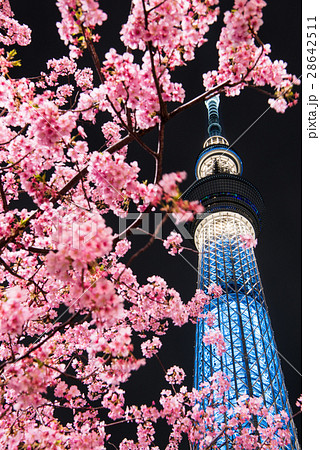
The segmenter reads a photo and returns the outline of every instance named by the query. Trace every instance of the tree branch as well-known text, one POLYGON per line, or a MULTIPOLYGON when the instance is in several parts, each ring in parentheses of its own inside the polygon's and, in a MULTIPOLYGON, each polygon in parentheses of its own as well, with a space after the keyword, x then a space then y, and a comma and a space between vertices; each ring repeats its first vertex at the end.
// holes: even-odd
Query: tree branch
MULTIPOLYGON (((138 256, 144 252, 152 245, 156 238, 156 236, 159 230, 168 218, 168 214, 165 214, 161 221, 156 228, 153 234, 145 246, 139 249, 136 253, 132 255, 126 264, 126 267, 129 267, 132 263, 138 256)), ((121 271, 121 275, 120 273, 119 278, 121 277, 122 273, 121 271)))
POLYGON ((222 92, 223 92, 224 88, 229 85, 230 81, 231 80, 226 80, 226 81, 203 93, 186 103, 176 108, 176 109, 169 113, 169 120, 187 109, 203 101, 212 96, 217 95, 222 92))
POLYGON ((4 191, 2 181, 0 175, 0 194, 3 206, 4 213, 8 211, 8 204, 5 192, 4 191))

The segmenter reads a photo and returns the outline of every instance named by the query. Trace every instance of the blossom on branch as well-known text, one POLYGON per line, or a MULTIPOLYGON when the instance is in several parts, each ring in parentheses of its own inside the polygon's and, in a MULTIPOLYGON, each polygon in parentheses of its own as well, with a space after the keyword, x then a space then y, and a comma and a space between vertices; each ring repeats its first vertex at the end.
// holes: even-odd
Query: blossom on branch
POLYGON ((161 348, 162 344, 159 338, 157 337, 153 337, 152 340, 148 340, 142 343, 141 345, 141 349, 143 354, 146 358, 150 358, 151 357, 158 352, 159 349, 161 348))
POLYGON ((218 298, 223 294, 223 290, 222 290, 221 286, 217 285, 216 283, 212 283, 207 289, 208 295, 213 295, 214 298, 218 298))
POLYGON ((5 295, 0 300, 0 334, 3 338, 6 333, 13 336, 21 334, 24 326, 29 319, 33 316, 32 311, 28 307, 28 296, 27 291, 23 290, 18 286, 9 288, 5 291, 5 295))
POLYGON ((240 235, 241 247, 246 248, 244 249, 251 248, 255 248, 257 244, 257 239, 253 239, 255 238, 250 234, 243 234, 245 235, 240 235))
POLYGON ((30 28, 26 25, 20 25, 19 22, 13 19, 13 13, 10 6, 9 0, 0 0, 0 27, 1 31, 0 36, 0 42, 6 45, 13 45, 16 43, 19 45, 24 46, 28 45, 31 41, 31 32, 30 28))
POLYGON ((169 251, 168 253, 173 256, 182 252, 183 248, 182 249, 181 244, 183 241, 182 236, 178 233, 174 231, 172 231, 168 237, 164 240, 163 245, 169 251))
POLYGON ((216 329, 217 330, 210 330, 204 335, 203 340, 204 344, 207 345, 212 345, 216 346, 216 351, 218 356, 221 356, 226 350, 226 344, 225 344, 223 336, 220 330, 216 329))
POLYGON ((222 28, 217 46, 219 53, 219 67, 217 71, 210 71, 203 75, 203 81, 205 88, 209 91, 214 85, 229 81, 231 87, 226 88, 226 95, 232 96, 239 95, 241 90, 248 85, 261 87, 269 85, 275 92, 276 99, 270 99, 268 104, 278 112, 284 112, 287 107, 292 105, 296 98, 292 91, 294 85, 300 84, 299 80, 293 75, 286 73, 286 63, 277 60, 272 62, 269 56, 271 49, 269 44, 263 44, 258 35, 258 31, 263 23, 262 16, 262 9, 267 3, 263 0, 235 0, 233 10, 225 12, 224 19, 225 27, 222 28))
POLYGON ((167 370, 166 375, 165 377, 169 384, 181 384, 183 381, 185 377, 185 373, 183 369, 177 366, 172 366, 171 368, 167 370))

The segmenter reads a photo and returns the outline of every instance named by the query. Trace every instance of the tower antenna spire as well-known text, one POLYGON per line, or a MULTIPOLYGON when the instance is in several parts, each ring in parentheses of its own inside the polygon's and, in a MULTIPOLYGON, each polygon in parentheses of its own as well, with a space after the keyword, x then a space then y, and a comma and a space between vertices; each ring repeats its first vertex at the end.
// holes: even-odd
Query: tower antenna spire
POLYGON ((205 104, 208 112, 208 132, 209 136, 203 144, 203 150, 200 154, 196 163, 195 173, 197 179, 203 178, 214 173, 227 173, 241 175, 242 171, 242 163, 239 157, 230 147, 226 138, 222 136, 222 129, 219 118, 219 112, 220 96, 216 95, 205 100, 205 104))
POLYGON ((221 96, 217 95, 212 97, 205 101, 205 104, 207 108, 208 112, 208 131, 209 137, 216 136, 220 136, 222 132, 222 128, 220 124, 219 115, 219 111, 220 97, 221 96))

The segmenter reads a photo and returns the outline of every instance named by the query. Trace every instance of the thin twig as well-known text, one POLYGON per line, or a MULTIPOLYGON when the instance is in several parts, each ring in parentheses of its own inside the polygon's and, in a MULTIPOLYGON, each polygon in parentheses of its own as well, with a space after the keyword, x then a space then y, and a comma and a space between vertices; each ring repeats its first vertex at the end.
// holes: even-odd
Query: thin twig
MULTIPOLYGON (((168 214, 165 214, 165 215, 161 221, 156 228, 153 235, 150 238, 146 245, 138 250, 135 254, 134 253, 126 264, 126 268, 130 266, 135 259, 144 252, 152 245, 155 240, 157 234, 159 230, 167 219, 168 218, 168 214)), ((122 272, 119 276, 120 279, 122 272)))
POLYGON ((224 88, 230 84, 230 80, 226 80, 226 81, 203 93, 186 103, 176 108, 176 109, 169 113, 169 120, 173 117, 198 103, 202 102, 203 101, 212 96, 216 95, 220 93, 224 90, 224 88))

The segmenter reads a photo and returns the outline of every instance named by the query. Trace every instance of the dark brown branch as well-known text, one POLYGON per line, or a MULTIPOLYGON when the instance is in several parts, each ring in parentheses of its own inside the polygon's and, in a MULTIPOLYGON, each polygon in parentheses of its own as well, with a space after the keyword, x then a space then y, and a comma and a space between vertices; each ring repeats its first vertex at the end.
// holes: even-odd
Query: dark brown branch
POLYGON ((97 54, 91 38, 87 36, 87 34, 86 30, 83 25, 82 23, 81 26, 81 30, 85 40, 88 49, 90 54, 93 61, 93 63, 99 77, 101 83, 103 84, 105 80, 101 69, 101 66, 99 58, 97 54))
POLYGON ((77 169, 80 176, 81 185, 83 193, 88 205, 89 211, 91 211, 91 207, 89 199, 87 195, 86 190, 84 184, 84 178, 82 174, 81 173, 81 169, 80 171, 79 166, 77 162, 76 163, 77 169))
POLYGON ((250 73, 251 72, 252 72, 257 65, 259 61, 259 60, 262 56, 264 51, 264 45, 263 43, 257 34, 252 30, 251 31, 251 32, 254 37, 261 46, 261 50, 260 53, 252 67, 247 69, 247 71, 246 75, 242 77, 242 80, 245 81, 245 80, 250 73))
POLYGON ((3 206, 4 213, 8 211, 8 204, 5 192, 4 191, 2 181, 0 175, 0 194, 3 206))
POLYGON ((168 0, 163 0, 163 1, 159 3, 153 7, 148 10, 146 10, 147 15, 151 14, 149 13, 156 9, 158 8, 168 0))
POLYGON ((26 278, 20 275, 15 271, 0 257, 0 264, 2 264, 9 273, 13 276, 26 281, 27 285, 29 284, 33 284, 38 291, 41 292, 41 293, 45 300, 46 298, 46 293, 33 279, 34 274, 31 278, 30 278, 26 280, 24 279, 26 278))
POLYGON ((10 168, 12 168, 18 164, 28 156, 35 151, 33 150, 29 152, 25 155, 20 158, 15 162, 8 165, 6 167, 0 168, 0 171, 4 171, 10 168))
POLYGON ((157 156, 155 172, 155 181, 153 182, 157 183, 159 182, 162 176, 162 165, 163 161, 164 143, 164 135, 165 125, 163 121, 160 124, 159 128, 158 141, 157 156))
POLYGON ((134 135, 134 140, 145 150, 152 156, 156 159, 157 159, 157 153, 154 151, 140 139, 137 133, 130 132, 132 133, 130 133, 133 137, 134 135))
MULTIPOLYGON (((158 77, 157 76, 154 59, 154 55, 151 41, 148 41, 147 44, 148 51, 150 56, 151 68, 154 81, 157 92, 160 108, 160 112, 161 118, 165 120, 166 122, 168 119, 168 113, 166 104, 163 100, 162 96, 162 92, 158 77)), ((145 0, 142 0, 143 7, 145 20, 145 28, 147 31, 148 27, 148 16, 150 11, 147 11, 145 3, 145 0)))
POLYGON ((230 80, 226 80, 226 81, 203 93, 186 103, 176 108, 176 109, 169 113, 169 120, 187 109, 203 101, 212 96, 217 95, 222 92, 223 92, 224 88, 230 84, 230 80))
POLYGON ((22 276, 21 276, 16 272, 0 257, 0 263, 7 271, 8 272, 13 276, 23 280, 26 279, 22 276))
MULTIPOLYGON (((126 264, 126 267, 129 267, 136 258, 143 253, 152 245, 156 238, 156 236, 159 230, 167 219, 168 218, 168 214, 165 214, 165 215, 161 221, 156 228, 153 234, 150 238, 146 245, 138 250, 137 252, 132 255, 126 264)), ((121 276, 123 271, 122 271, 119 276, 118 278, 119 280, 121 276)))
POLYGON ((49 249, 45 249, 32 247, 28 247, 26 250, 32 253, 35 253, 40 254, 45 256, 46 255, 51 251, 54 252, 56 252, 56 250, 49 249))
POLYGON ((151 66, 152 73, 156 88, 160 107, 160 115, 163 120, 168 121, 169 118, 166 104, 163 100, 162 95, 162 90, 157 75, 154 61, 154 57, 152 49, 152 45, 151 42, 148 42, 147 45, 149 52, 150 56, 151 66))
MULTIPOLYGON (((79 378, 71 374, 69 374, 55 367, 51 366, 48 364, 42 361, 41 360, 41 364, 46 367, 61 374, 61 375, 74 380, 79 381, 79 378)), ((38 360, 36 359, 35 361, 37 362, 38 360)))

